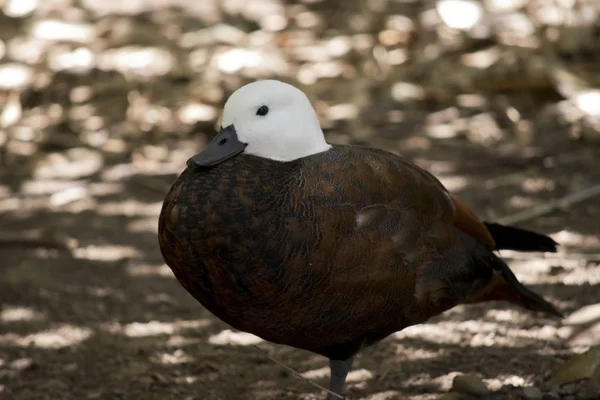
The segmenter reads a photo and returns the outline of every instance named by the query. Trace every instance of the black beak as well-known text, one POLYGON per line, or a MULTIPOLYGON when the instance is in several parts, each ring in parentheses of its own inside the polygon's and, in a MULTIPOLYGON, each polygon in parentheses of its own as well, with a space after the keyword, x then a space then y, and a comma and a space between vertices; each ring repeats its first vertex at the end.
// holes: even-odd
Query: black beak
POLYGON ((246 144, 239 141, 233 124, 221 129, 208 146, 200 153, 190 158, 187 162, 188 167, 210 167, 215 166, 225 161, 234 157, 245 150, 246 144))

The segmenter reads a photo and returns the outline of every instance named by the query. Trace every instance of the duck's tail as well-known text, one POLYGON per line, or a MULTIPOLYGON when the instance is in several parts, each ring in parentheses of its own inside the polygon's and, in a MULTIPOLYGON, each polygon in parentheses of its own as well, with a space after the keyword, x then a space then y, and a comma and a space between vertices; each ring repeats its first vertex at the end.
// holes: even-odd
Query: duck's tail
POLYGON ((559 318, 564 318, 563 314, 553 305, 541 296, 529 289, 519 281, 504 261, 494 255, 491 261, 495 275, 491 279, 488 284, 471 295, 465 302, 468 303, 477 303, 487 301, 502 300, 510 302, 532 311, 541 312, 548 315, 559 318))
POLYGON ((496 244, 496 250, 502 250, 502 249, 528 252, 556 252, 558 244, 553 239, 546 235, 519 228, 501 225, 496 223, 486 222, 484 224, 492 236, 496 244))

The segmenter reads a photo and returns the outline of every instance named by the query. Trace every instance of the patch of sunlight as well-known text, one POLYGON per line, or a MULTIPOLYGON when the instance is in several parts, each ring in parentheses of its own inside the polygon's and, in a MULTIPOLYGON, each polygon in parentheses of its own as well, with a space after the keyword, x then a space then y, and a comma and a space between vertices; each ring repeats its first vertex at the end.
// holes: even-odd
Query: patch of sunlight
POLYGON ((29 307, 17 306, 4 305, 2 310, 0 313, 0 319, 4 322, 8 322, 29 321, 45 319, 42 313, 35 310, 29 307))
POLYGON ((227 329, 218 334, 210 336, 208 340, 209 343, 215 345, 238 345, 245 346, 257 344, 262 342, 264 340, 252 334, 244 332, 235 332, 231 330, 227 329))
POLYGON ((170 335, 178 332, 182 330, 203 328, 209 326, 212 322, 209 320, 202 319, 198 320, 187 320, 168 322, 155 321, 145 322, 135 322, 127 324, 107 324, 104 328, 109 332, 115 334, 122 334, 128 337, 144 337, 164 335, 170 335))
POLYGON ((504 12, 517 11, 518 9, 526 6, 528 2, 527 0, 485 0, 484 3, 487 9, 491 11, 499 13, 504 12))
POLYGON ((530 383, 527 379, 521 376, 513 375, 506 375, 502 374, 495 378, 486 379, 484 380, 490 390, 494 391, 500 389, 501 387, 510 385, 515 386, 522 387, 530 383))
POLYGON ((283 30, 288 25, 288 21, 286 17, 282 15, 266 15, 261 18, 260 24, 264 30, 272 32, 278 32, 283 30))
POLYGON ((571 270, 569 274, 563 278, 562 282, 566 285, 595 285, 600 283, 600 271, 595 270, 588 273, 582 273, 575 270, 571 270))
POLYGON ((93 332, 90 328, 69 325, 61 325, 60 327, 24 336, 11 333, 0 335, 0 343, 9 344, 20 347, 33 347, 51 349, 63 348, 73 346, 82 342, 92 336, 93 332))
POLYGON ((328 108, 326 115, 328 119, 333 120, 344 120, 357 119, 359 112, 359 108, 353 104, 346 103, 344 104, 340 104, 334 105, 328 108))
POLYGON ((201 339, 197 337, 186 337, 179 335, 173 335, 171 336, 170 336, 166 343, 167 348, 168 347, 174 347, 178 348, 186 346, 199 344, 201 341, 201 339))
POLYGON ((576 95, 573 100, 574 104, 582 111, 587 114, 593 117, 600 116, 600 91, 596 90, 591 90, 576 95))
POLYGON ((596 321, 600 321, 600 302, 595 304, 587 305, 572 313, 563 321, 564 324, 569 325, 579 325, 592 323, 596 321))
POLYGON ((568 317, 566 322, 564 323, 570 325, 562 328, 566 331, 562 333, 562 339, 567 339, 570 346, 575 347, 580 347, 585 348, 590 346, 594 346, 598 344, 598 337, 600 337, 600 312, 599 310, 600 304, 595 304, 593 305, 584 307, 568 317), (574 314, 573 321, 569 321, 573 316, 574 314))
POLYGON ((508 202, 508 205, 516 209, 522 209, 531 207, 535 205, 535 201, 531 198, 526 197, 517 195, 513 196, 511 196, 508 202))
POLYGON ((303 11, 299 13, 294 17, 296 24, 299 28, 308 29, 317 27, 321 21, 320 17, 317 13, 310 11, 303 11))
POLYGON ((36 38, 51 41, 68 41, 82 43, 88 43, 93 41, 96 36, 96 31, 94 26, 89 24, 61 21, 59 20, 48 19, 34 22, 31 29, 32 35, 36 38))
POLYGON ((451 390, 453 381, 456 376, 461 374, 461 373, 457 371, 453 371, 444 375, 434 378, 433 380, 437 385, 439 389, 443 391, 447 391, 451 390))
POLYGON ((140 256, 140 251, 136 248, 132 246, 112 245, 89 245, 91 246, 81 247, 74 249, 73 254, 74 258, 102 261, 116 261, 128 258, 132 258, 140 256))
POLYGON ((468 181, 465 177, 461 176, 448 176, 444 177, 438 177, 442 183, 449 191, 453 192, 462 190, 468 186, 468 181))
MULTIPOLYGON (((48 43, 43 40, 20 36, 22 37, 15 37, 7 42, 6 51, 7 53, 12 59, 29 65, 42 63, 48 48, 48 43)), ((44 75, 38 73, 37 78, 39 83, 44 83, 44 75)))
POLYGON ((554 190, 555 186, 555 182, 549 179, 539 178, 526 178, 521 185, 521 187, 525 193, 535 193, 543 191, 549 191, 554 190))
POLYGON ((33 360, 30 358, 20 358, 14 360, 10 363, 10 367, 12 370, 21 371, 26 369, 33 365, 33 360))
POLYGON ((126 325, 123 330, 124 334, 129 337, 141 337, 154 336, 166 334, 173 334, 175 331, 175 327, 173 323, 168 323, 156 321, 152 321, 147 323, 140 323, 136 322, 126 325))
MULTIPOLYGON (((19 122, 22 118, 22 108, 19 97, 18 93, 14 92, 9 94, 8 101, 4 104, 4 109, 0 115, 0 127, 5 128, 9 127, 19 122)), ((25 136, 25 140, 31 140, 35 135, 32 129, 26 129, 25 127, 21 127, 14 132, 19 136, 25 136)))
POLYGON ((400 65, 404 63, 409 60, 409 55, 407 50, 399 48, 400 49, 395 49, 387 51, 387 58, 388 62, 392 65, 400 65))
POLYGON ((70 70, 75 70, 86 71, 92 68, 95 63, 95 55, 91 50, 81 47, 72 50, 68 49, 58 49, 51 51, 48 57, 48 63, 51 69, 55 71, 70 70))
POLYGON ((47 201, 44 199, 20 199, 16 197, 13 197, 0 200, 0 212, 17 212, 22 215, 30 216, 32 212, 42 209, 47 209, 47 201))
POLYGON ((431 124, 426 126, 425 130, 428 137, 435 139, 447 139, 452 138, 457 136, 458 134, 457 130, 453 124, 449 123, 450 124, 431 124))
POLYGON ((421 360, 432 359, 437 358, 444 355, 446 351, 442 349, 438 349, 435 351, 431 351, 424 348, 417 348, 409 346, 406 346, 401 343, 397 343, 395 347, 395 354, 399 356, 405 356, 409 354, 410 360, 421 360))
POLYGON ((466 54, 462 55, 461 58, 462 63, 466 66, 481 69, 487 69, 500 59, 501 53, 498 47, 492 47, 488 49, 466 54))
MULTIPOLYGON (((522 260, 516 260, 511 263, 511 269, 519 276, 519 280, 524 283, 536 283, 540 282, 539 278, 542 278, 549 273, 551 266, 549 262, 540 258, 536 259, 522 260)), ((501 251, 501 256, 505 251, 501 251)))
POLYGON ((467 30, 473 28, 483 17, 483 6, 477 2, 468 0, 441 0, 436 3, 436 9, 443 22, 449 27, 455 29, 467 30))
POLYGON ((157 233, 158 229, 157 219, 156 216, 151 216, 153 217, 139 218, 127 223, 126 228, 128 232, 140 233, 141 232, 148 232, 157 233))
POLYGON ((102 168, 104 161, 101 154, 88 148, 79 147, 77 148, 72 148, 64 152, 54 152, 45 154, 43 158, 38 162, 34 173, 34 177, 40 180, 51 179, 78 179, 98 172, 102 168))
POLYGON ((553 237, 552 238, 563 246, 592 247, 596 247, 600 246, 600 237, 593 235, 584 235, 576 232, 570 231, 565 229, 549 236, 553 237))
POLYGON ((174 57, 168 50, 154 47, 146 47, 128 46, 120 48, 106 51, 98 57, 98 65, 100 69, 115 70, 125 73, 130 73, 141 76, 150 77, 164 75, 172 69, 174 64, 174 57))
POLYGON ((26 180, 21 184, 20 193, 31 196, 50 195, 74 187, 79 187, 87 183, 84 181, 67 181, 55 179, 49 179, 45 180, 26 180))
POLYGON ((330 78, 334 78, 339 76, 343 74, 344 69, 344 65, 340 62, 336 61, 325 61, 323 62, 318 62, 311 65, 312 72, 317 79, 330 78))
POLYGON ((424 324, 412 326, 394 334, 392 336, 397 339, 413 338, 421 340, 429 340, 434 342, 454 344, 467 343, 472 347, 486 347, 494 345, 497 346, 515 347, 517 343, 523 344, 523 340, 537 340, 541 338, 548 340, 556 340, 561 338, 565 332, 554 326, 548 325, 537 328, 521 329, 517 326, 509 326, 505 323, 499 323, 479 321, 442 321, 434 324, 424 324))
POLYGON ((278 74, 287 74, 288 65, 286 61, 279 53, 243 48, 233 48, 220 52, 215 58, 217 68, 223 72, 228 73, 235 73, 244 69, 249 69, 256 73, 260 72, 264 73, 266 72, 278 74))
POLYGON ((166 293, 151 293, 153 294, 148 294, 145 298, 146 302, 150 304, 176 304, 177 302, 174 298, 166 293))
POLYGON ((297 46, 292 51, 294 52, 295 58, 301 61, 306 61, 307 63, 304 67, 310 66, 309 62, 321 62, 326 61, 330 59, 327 50, 323 44, 314 44, 311 42, 307 43, 303 43, 297 46))
POLYGON ((86 198, 88 194, 87 192, 87 188, 83 186, 74 186, 64 189, 52 194, 49 199, 51 206, 56 207, 60 207, 86 198))
POLYGON ((33 72, 31 68, 25 65, 17 63, 7 63, 0 66, 0 88, 7 90, 15 89, 27 86, 33 81, 33 72))
POLYGON ((518 321, 520 313, 516 310, 509 309, 505 310, 490 309, 486 312, 486 316, 490 316, 499 322, 505 322, 518 321))
MULTIPOLYGON (((359 370, 354 370, 349 373, 346 382, 363 382, 369 380, 373 378, 373 374, 371 371, 364 369, 357 369, 359 370)), ((328 366, 321 368, 312 370, 301 373, 301 376, 309 380, 325 378, 330 376, 330 370, 328 366)))
POLYGON ((172 277, 173 274, 170 268, 165 264, 156 265, 146 264, 139 264, 126 265, 126 272, 131 276, 151 276, 172 277))
POLYGON ((364 369, 357 369, 359 370, 354 370, 349 373, 346 380, 348 382, 364 382, 372 379, 374 375, 371 371, 364 369))
POLYGON ((394 100, 400 102, 416 100, 419 100, 423 98, 425 93, 422 86, 407 82, 403 82, 399 81, 394 83, 391 88, 391 95, 394 100))
POLYGON ((347 54, 352 48, 352 42, 350 37, 346 36, 337 36, 327 40, 324 44, 324 46, 329 55, 333 57, 341 57, 347 54))
POLYGON ((469 108, 482 108, 488 106, 488 100, 484 96, 477 94, 462 94, 455 97, 458 105, 462 107, 469 108))
POLYGON ((4 14, 10 17, 15 18, 21 18, 29 14, 35 10, 38 4, 38 0, 8 0, 4 5, 3 10, 4 14))
POLYGON ((208 105, 200 103, 188 103, 180 108, 177 113, 178 118, 184 123, 189 124, 193 124, 199 121, 211 121, 215 119, 217 115, 217 111, 215 107, 208 105))
POLYGON ((259 51, 240 48, 233 48, 235 49, 228 50, 224 52, 217 57, 217 65, 220 70, 227 73, 234 73, 246 67, 258 67, 263 61, 264 63, 263 57, 259 51))
POLYGON ((300 374, 303 378, 311 380, 319 379, 327 377, 330 375, 330 369, 328 366, 324 367, 307 371, 300 374))
POLYGON ((211 29, 213 38, 216 40, 223 43, 227 43, 233 45, 243 42, 247 36, 246 32, 234 26, 222 23, 216 25, 211 29))
POLYGON ((159 214, 162 206, 162 202, 149 203, 145 203, 135 200, 125 200, 127 201, 113 202, 105 202, 98 205, 97 209, 98 213, 105 215, 114 215, 137 216, 150 216, 157 217, 159 214))
POLYGON ((194 358, 190 356, 180 349, 178 349, 171 353, 167 352, 160 352, 151 357, 153 360, 161 364, 170 365, 174 365, 188 363, 194 361, 194 358))

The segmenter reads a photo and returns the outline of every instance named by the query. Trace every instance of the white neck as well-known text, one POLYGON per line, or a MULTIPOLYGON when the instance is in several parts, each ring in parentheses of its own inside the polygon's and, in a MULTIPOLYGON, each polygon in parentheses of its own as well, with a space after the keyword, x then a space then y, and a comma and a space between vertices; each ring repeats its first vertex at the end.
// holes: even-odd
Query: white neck
POLYGON ((276 161, 287 162, 310 156, 316 154, 329 150, 332 146, 326 142, 324 138, 318 141, 306 140, 295 144, 267 143, 254 143, 247 146, 244 152, 256 156, 269 159, 276 161))

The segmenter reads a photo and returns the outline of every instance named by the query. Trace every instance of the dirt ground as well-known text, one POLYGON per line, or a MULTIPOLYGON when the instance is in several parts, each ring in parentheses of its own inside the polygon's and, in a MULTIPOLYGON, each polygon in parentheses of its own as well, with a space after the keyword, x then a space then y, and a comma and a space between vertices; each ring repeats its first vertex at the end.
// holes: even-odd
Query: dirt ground
MULTIPOLYGON (((330 142, 360 142, 402 153, 436 175, 486 220, 496 220, 539 209, 543 205, 600 184, 598 129, 535 68, 538 54, 516 52, 502 57, 505 44, 458 35, 438 26, 415 33, 406 28, 408 21, 427 21, 422 2, 351 2, 341 13, 332 1, 276 1, 228 2, 230 9, 257 6, 249 11, 219 9, 217 1, 180 1, 171 9, 161 0, 151 2, 83 1, 22 2, 39 7, 28 11, 6 0, 0 23, 0 400, 130 399, 135 400, 206 400, 321 399, 324 393, 268 358, 268 354, 321 386, 328 383, 326 359, 306 352, 261 341, 251 335, 235 332, 201 307, 182 289, 163 262, 157 244, 157 218, 164 195, 189 158, 211 137, 225 96, 245 81, 268 76, 282 77, 303 87, 314 100, 330 142), (475 51, 482 44, 498 51, 499 69, 463 69, 442 57, 428 77, 410 75, 420 70, 422 49, 438 37, 454 50, 475 51), (60 33, 52 19, 75 23, 60 33), (455 82, 476 76, 458 90, 455 82), (247 65, 235 67, 241 53, 247 65), (267 63, 249 62, 263 56, 267 63)), ((599 399, 600 381, 580 380, 557 388, 545 384, 566 360, 600 343, 600 195, 521 222, 517 225, 550 234, 562 245, 559 254, 502 253, 519 278, 570 316, 564 321, 551 320, 498 303, 457 308, 422 325, 406 329, 359 353, 348 381, 347 398, 369 400, 402 399, 433 400, 448 392, 457 373, 476 374, 493 391, 483 399, 599 399), (543 394, 523 391, 528 385, 538 387, 543 394)))
MULTIPOLYGON (((71 251, 18 244, 0 249, 2 311, 0 340, 2 399, 270 399, 319 398, 317 389, 294 377, 255 348, 253 338, 230 333, 227 326, 205 311, 181 288, 161 261, 156 238, 156 221, 163 194, 147 184, 148 178, 167 185, 176 175, 159 176, 135 176, 115 182, 97 177, 85 181, 90 198, 55 207, 41 206, 57 191, 44 180, 29 185, 39 185, 35 193, 19 197, 23 209, 3 216, 3 230, 14 232, 43 228, 58 243, 78 242, 71 251)), ((429 399, 448 389, 455 373, 476 373, 493 387, 538 385, 570 355, 598 341, 598 328, 578 329, 499 304, 459 307, 423 325, 412 327, 360 353, 349 381, 349 396, 359 399, 429 399)), ((599 201, 591 200, 564 211, 538 218, 524 225, 551 234, 564 245, 559 255, 536 255, 525 258, 510 253, 511 265, 519 277, 554 302, 568 314, 599 301, 600 269, 598 233, 599 201)), ((483 215, 507 215, 512 208, 505 201, 516 195, 537 203, 562 195, 573 179, 598 175, 592 162, 600 157, 600 149, 575 147, 581 158, 565 167, 548 168, 527 179, 524 166, 499 165, 483 157, 484 168, 462 167, 457 160, 466 158, 450 150, 421 152, 421 165, 452 170, 445 180, 451 184, 458 177, 465 178, 468 186, 458 192, 483 215), (524 194, 519 182, 488 190, 484 189, 513 173, 525 173, 524 181, 532 179, 530 193, 524 194), (546 180, 555 184, 551 189, 534 190, 546 180)), ((326 359, 302 351, 266 343, 258 344, 272 356, 321 384, 326 384, 326 359)), ((0 205, 16 201, 15 197, 3 197, 0 205)))

